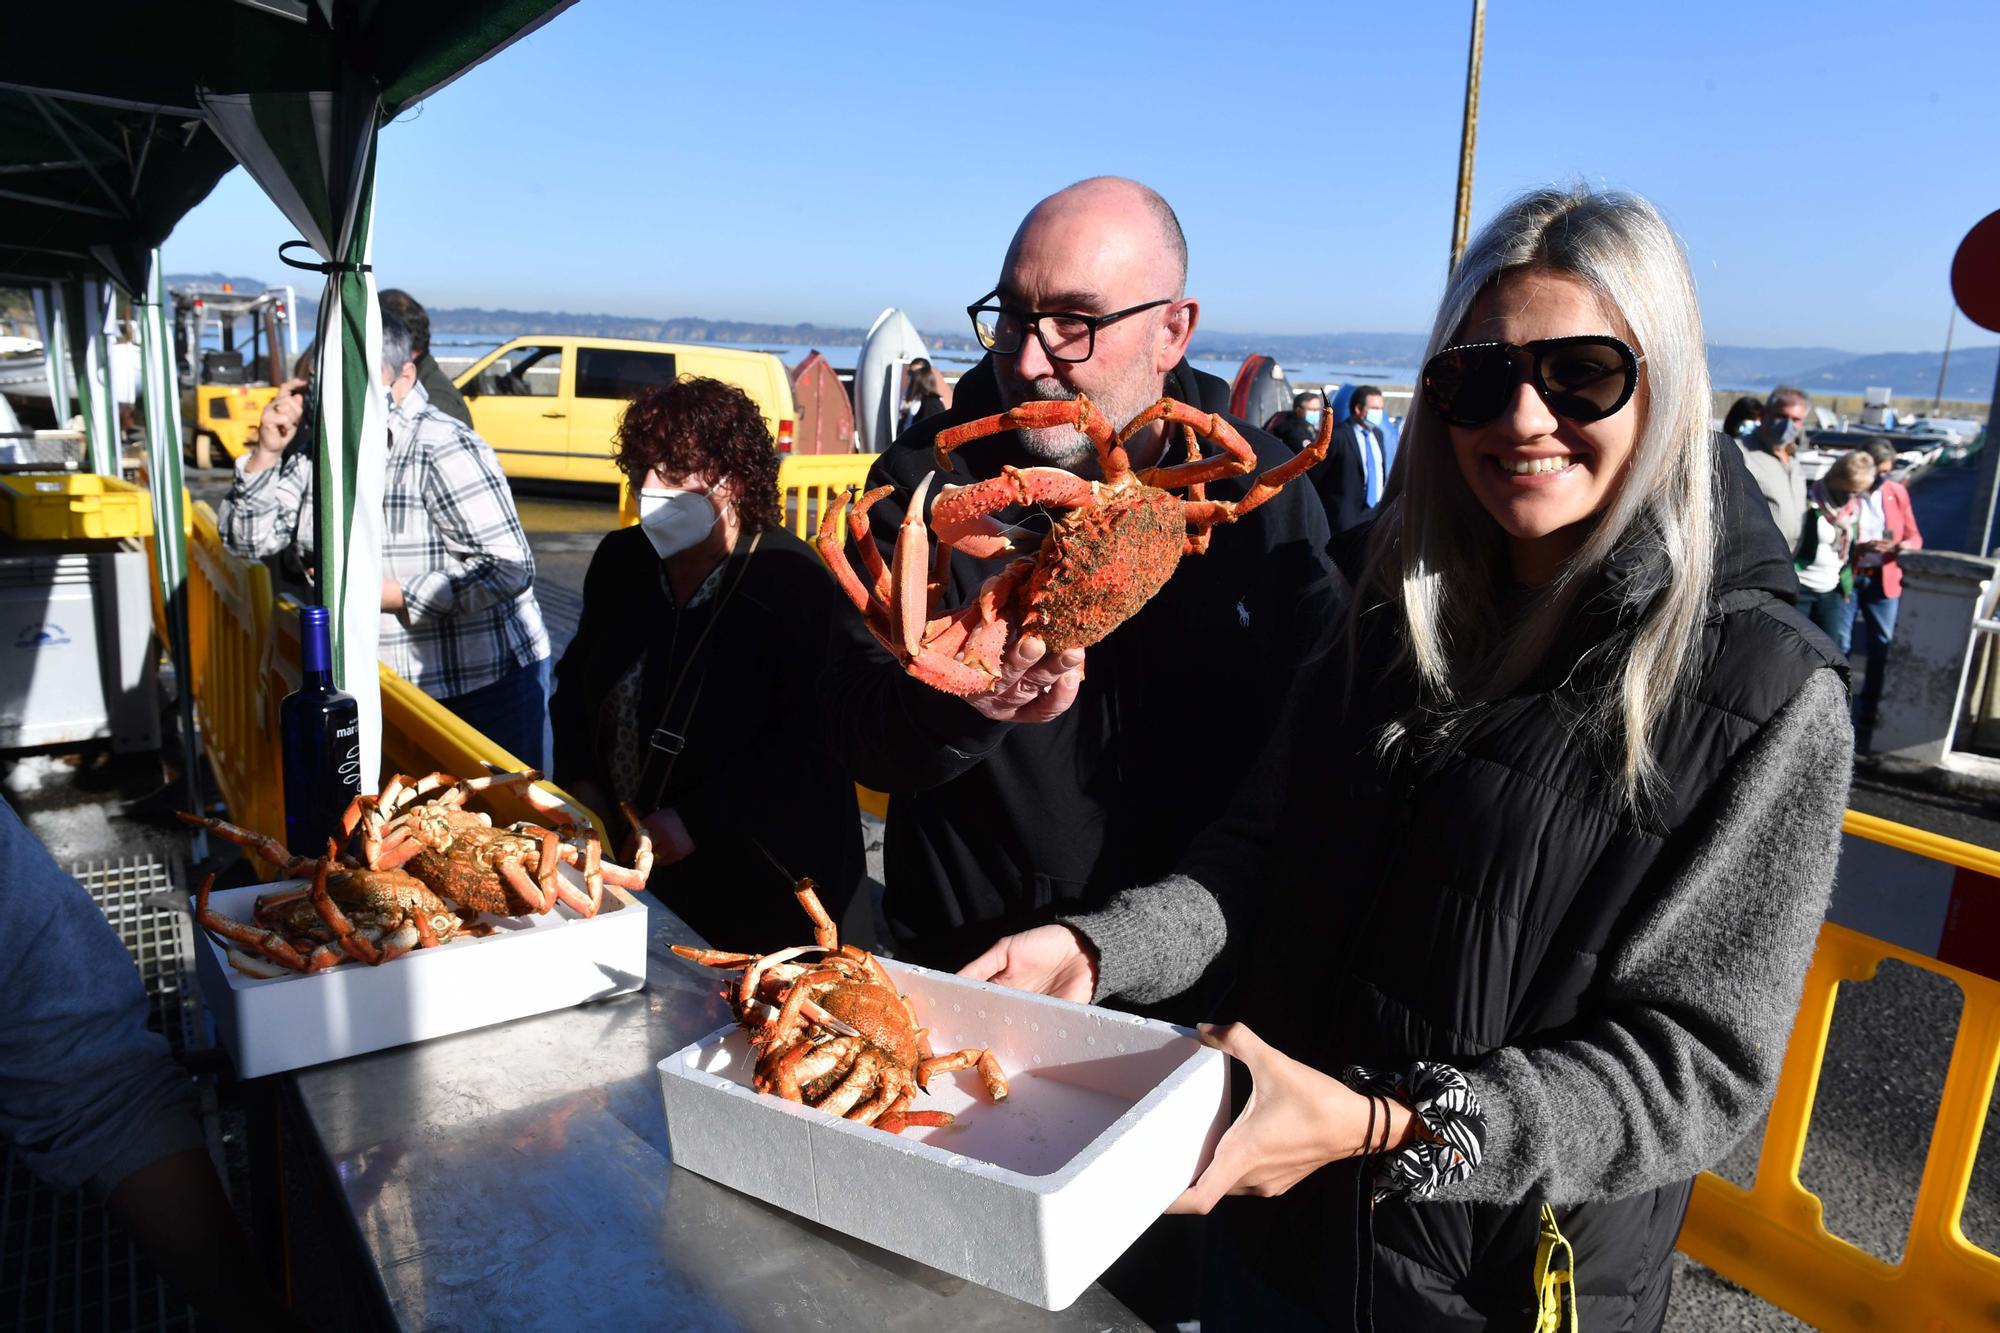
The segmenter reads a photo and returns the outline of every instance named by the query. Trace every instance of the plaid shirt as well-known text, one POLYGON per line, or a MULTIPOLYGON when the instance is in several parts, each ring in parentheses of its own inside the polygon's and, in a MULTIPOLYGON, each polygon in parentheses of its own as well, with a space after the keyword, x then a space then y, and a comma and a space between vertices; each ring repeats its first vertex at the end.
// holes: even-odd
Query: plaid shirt
MULTIPOLYGON (((381 618, 380 657, 385 664, 435 698, 450 698, 493 683, 514 666, 531 666, 551 653, 533 588, 534 562, 509 489, 491 447, 471 429, 434 409, 419 383, 391 413, 385 492, 383 575, 401 582, 406 606, 381 618)), ((316 532, 311 490, 312 461, 298 456, 251 475, 244 471, 245 458, 237 461, 235 482, 218 515, 219 532, 228 549, 249 559, 280 553, 296 536, 302 552, 310 556, 316 532)))

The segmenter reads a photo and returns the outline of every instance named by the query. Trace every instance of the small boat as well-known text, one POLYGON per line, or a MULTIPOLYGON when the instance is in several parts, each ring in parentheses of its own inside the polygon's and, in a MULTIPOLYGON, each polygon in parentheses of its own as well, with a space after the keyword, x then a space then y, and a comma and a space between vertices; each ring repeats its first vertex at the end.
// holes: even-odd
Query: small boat
POLYGON ((1293 389, 1281 365, 1272 357, 1254 353, 1246 357, 1233 380, 1230 404, 1231 414, 1260 428, 1265 427, 1277 416, 1292 409, 1293 389))
POLYGON ((882 452, 897 434, 903 371, 910 361, 928 357, 926 347, 910 320, 898 308, 887 308, 875 319, 864 339, 857 362, 854 383, 855 421, 860 452, 882 452))
POLYGON ((848 454, 853 452, 855 439, 854 419, 847 388, 824 356, 814 349, 789 373, 798 417, 791 450, 795 454, 848 454))

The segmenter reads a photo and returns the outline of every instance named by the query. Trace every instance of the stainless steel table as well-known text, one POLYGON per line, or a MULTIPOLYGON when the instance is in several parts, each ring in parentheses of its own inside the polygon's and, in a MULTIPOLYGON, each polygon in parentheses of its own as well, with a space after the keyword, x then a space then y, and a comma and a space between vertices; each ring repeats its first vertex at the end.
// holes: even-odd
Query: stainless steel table
POLYGON ((671 1166, 656 1062, 729 1020, 712 978, 669 954, 668 945, 703 941, 651 896, 648 986, 644 992, 301 1072, 294 1076, 297 1095, 398 1321, 409 1329, 656 1328, 1144 1329, 1145 1325, 1099 1286, 1066 1310, 1054 1315, 844 1236, 671 1166))

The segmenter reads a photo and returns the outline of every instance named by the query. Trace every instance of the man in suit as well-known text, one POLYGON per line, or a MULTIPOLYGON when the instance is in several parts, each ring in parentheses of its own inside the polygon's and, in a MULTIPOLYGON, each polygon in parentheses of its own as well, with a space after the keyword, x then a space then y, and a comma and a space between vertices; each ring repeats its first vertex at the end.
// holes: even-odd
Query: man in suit
POLYGON ((1336 537, 1364 522, 1380 499, 1394 452, 1385 446, 1383 394, 1377 386, 1359 385, 1352 391, 1346 419, 1336 428, 1328 456, 1308 474, 1324 505, 1329 523, 1336 537))

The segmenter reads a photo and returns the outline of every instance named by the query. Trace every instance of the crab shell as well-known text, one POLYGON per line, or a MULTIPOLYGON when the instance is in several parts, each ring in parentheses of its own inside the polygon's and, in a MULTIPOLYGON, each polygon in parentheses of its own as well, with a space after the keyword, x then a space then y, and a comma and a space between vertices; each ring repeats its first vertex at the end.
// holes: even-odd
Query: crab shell
POLYGON ((1041 637, 1051 654, 1099 642, 1143 607, 1163 587, 1175 571, 1185 550, 1187 526, 1179 498, 1151 486, 1133 485, 1108 497, 1101 506, 1060 511, 1038 555, 1024 595, 1023 632, 1041 637))

